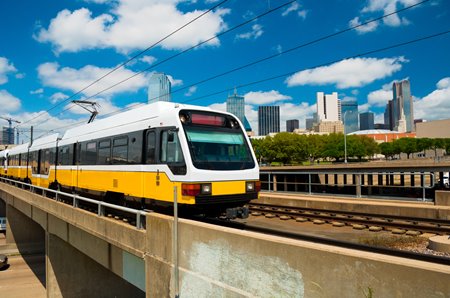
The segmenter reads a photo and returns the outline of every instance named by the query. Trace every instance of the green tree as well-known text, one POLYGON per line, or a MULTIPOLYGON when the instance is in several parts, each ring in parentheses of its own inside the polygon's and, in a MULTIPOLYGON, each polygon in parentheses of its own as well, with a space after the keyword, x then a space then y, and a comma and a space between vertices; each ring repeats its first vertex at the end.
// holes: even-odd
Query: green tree
POLYGON ((387 142, 383 142, 385 143, 381 143, 379 146, 380 153, 384 155, 386 159, 386 160, 393 157, 396 153, 394 152, 394 148, 393 143, 387 142))
POLYGON ((337 161, 338 161, 344 157, 344 137, 342 133, 336 134, 337 133, 334 133, 324 136, 324 142, 323 153, 323 157, 329 158, 333 158, 337 161))
POLYGON ((417 142, 415 138, 401 138, 399 139, 394 141, 394 148, 396 152, 401 151, 397 154, 401 153, 405 153, 407 154, 407 158, 409 159, 411 154, 419 151, 417 146, 417 142))

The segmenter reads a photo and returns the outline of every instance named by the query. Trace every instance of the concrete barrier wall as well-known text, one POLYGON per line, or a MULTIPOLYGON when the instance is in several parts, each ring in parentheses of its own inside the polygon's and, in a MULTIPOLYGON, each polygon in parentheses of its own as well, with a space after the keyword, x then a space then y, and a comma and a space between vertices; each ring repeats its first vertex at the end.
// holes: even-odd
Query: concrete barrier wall
MULTIPOLYGON (((446 266, 346 249, 248 232, 229 229, 186 220, 179 220, 179 253, 180 275, 179 283, 181 297, 358 297, 405 297, 448 297, 450 293, 450 268, 446 266)), ((172 263, 172 218, 150 213, 148 217, 147 241, 149 251, 146 258, 147 274, 147 297, 174 297, 174 277, 172 263)))

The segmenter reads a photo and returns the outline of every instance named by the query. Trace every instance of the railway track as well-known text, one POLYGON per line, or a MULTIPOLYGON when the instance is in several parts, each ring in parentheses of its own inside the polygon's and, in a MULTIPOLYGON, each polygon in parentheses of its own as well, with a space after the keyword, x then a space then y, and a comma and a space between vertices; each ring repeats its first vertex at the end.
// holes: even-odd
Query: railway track
POLYGON ((345 225, 358 229, 370 229, 374 231, 385 230, 390 231, 396 234, 402 234, 417 235, 423 233, 431 233, 439 235, 446 235, 450 234, 450 223, 448 220, 428 219, 423 219, 389 215, 377 215, 365 213, 341 211, 329 211, 317 209, 292 207, 253 203, 249 205, 252 216, 265 216, 269 218, 276 217, 283 220, 310 221, 319 224, 327 223, 338 227, 345 225))

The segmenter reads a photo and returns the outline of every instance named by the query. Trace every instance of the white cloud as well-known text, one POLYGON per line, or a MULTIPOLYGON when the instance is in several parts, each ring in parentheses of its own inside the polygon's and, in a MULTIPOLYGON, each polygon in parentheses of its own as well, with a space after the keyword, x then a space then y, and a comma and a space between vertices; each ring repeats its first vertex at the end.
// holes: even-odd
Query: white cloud
POLYGON ((157 61, 157 58, 156 58, 152 56, 146 55, 147 56, 142 56, 144 57, 140 58, 140 61, 144 62, 150 65, 157 61))
POLYGON ((363 25, 361 25, 361 23, 359 19, 359 17, 356 17, 348 22, 350 27, 357 27, 355 29, 357 32, 361 34, 374 31, 376 30, 378 26, 378 22, 373 22, 363 25), (355 26, 360 26, 358 27, 355 26))
POLYGON ((175 86, 179 86, 183 85, 183 81, 178 79, 174 79, 171 75, 167 75, 168 78, 171 83, 172 88, 173 87, 175 86))
POLYGON ((247 104, 251 104, 260 105, 274 103, 279 101, 290 100, 292 99, 292 97, 285 95, 282 94, 275 90, 273 90, 266 92, 262 91, 250 92, 244 95, 245 101, 247 104))
POLYGON ((8 81, 8 77, 7 76, 9 73, 13 73, 17 71, 17 70, 12 63, 9 62, 8 59, 4 58, 5 57, 0 57, 0 84, 3 84, 7 82, 8 81))
MULTIPOLYGON (((52 87, 77 92, 102 76, 112 70, 112 68, 102 68, 91 65, 84 66, 83 68, 77 69, 66 67, 60 67, 58 63, 49 63, 51 62, 38 65, 38 75, 44 86, 52 87)), ((83 92, 84 95, 90 96, 136 74, 134 72, 125 68, 120 68, 83 92)), ((115 87, 104 92, 103 96, 117 93, 128 92, 134 92, 147 85, 147 80, 145 76, 140 74, 131 79, 115 87)))
POLYGON ((291 5, 282 12, 282 16, 286 16, 290 14, 292 12, 296 11, 300 8, 300 4, 297 2, 293 2, 291 5))
MULTIPOLYGON (((48 42, 52 44, 57 52, 76 52, 82 50, 101 48, 113 48, 120 52, 126 53, 136 49, 144 49, 203 13, 205 11, 197 10, 189 12, 178 11, 177 6, 182 0, 151 1, 135 0, 117 0, 117 6, 114 1, 110 12, 95 16, 93 12, 85 8, 72 11, 66 9, 59 12, 55 18, 51 20, 48 28, 42 28, 34 37, 40 42, 48 42)), ((217 34, 227 27, 222 17, 229 13, 230 9, 218 9, 205 15, 177 33, 161 43, 161 47, 168 49, 183 49, 197 44, 217 34)), ((218 46, 220 43, 218 39, 214 39, 207 43, 212 46, 218 46)))
POLYGON ((2 112, 12 112, 16 111, 21 107, 21 103, 20 99, 17 98, 11 94, 6 90, 0 90, 0 105, 2 109, 2 112))
POLYGON ((192 96, 197 90, 197 86, 191 86, 185 94, 185 96, 192 96))
POLYGON ((440 80, 436 85, 437 89, 429 94, 422 98, 417 98, 413 97, 414 101, 414 113, 415 119, 437 120, 440 119, 448 119, 450 114, 450 77, 447 77, 440 80))
POLYGON ((299 12, 297 13, 299 17, 303 18, 301 19, 306 19, 306 17, 308 13, 308 11, 306 10, 299 10, 301 11, 297 11, 299 12))
POLYGON ((371 106, 379 107, 383 107, 386 105, 388 101, 392 99, 393 95, 392 90, 387 90, 381 89, 369 93, 368 96, 368 104, 371 106))
POLYGON ((408 61, 402 57, 396 57, 394 58, 384 58, 380 59, 374 58, 355 58, 343 60, 330 65, 307 70, 301 71, 293 75, 286 80, 287 86, 312 85, 317 85, 336 84, 337 87, 341 89, 353 87, 360 87, 369 84, 376 80, 385 78, 400 70, 403 63, 408 61))
POLYGON ((369 103, 365 103, 365 104, 358 105, 358 112, 360 113, 369 112, 370 108, 370 104, 369 103))
POLYGON ((51 103, 54 104, 63 100, 67 99, 69 96, 61 92, 56 92, 58 93, 55 93, 51 96, 50 97, 51 103))
MULTIPOLYGON (((385 15, 392 13, 402 8, 418 3, 421 0, 369 0, 366 5, 362 10, 363 18, 366 19, 364 22, 379 16, 380 11, 384 16, 385 15), (376 16, 374 13, 378 13, 376 16), (370 17, 367 15, 373 15, 370 17)), ((383 19, 383 23, 388 26, 392 27, 405 26, 411 23, 407 18, 401 17, 397 14, 393 14, 383 19)), ((373 22, 358 28, 356 30, 361 34, 373 31, 378 28, 379 22, 373 22)), ((348 23, 353 26, 360 24, 359 17, 356 17, 348 23)))
POLYGON ((258 24, 254 24, 251 31, 245 33, 239 34, 236 37, 236 39, 256 39, 260 37, 263 33, 262 26, 258 24))
POLYGON ((44 93, 44 89, 42 88, 41 88, 34 90, 30 91, 30 94, 34 95, 35 94, 42 94, 44 93))

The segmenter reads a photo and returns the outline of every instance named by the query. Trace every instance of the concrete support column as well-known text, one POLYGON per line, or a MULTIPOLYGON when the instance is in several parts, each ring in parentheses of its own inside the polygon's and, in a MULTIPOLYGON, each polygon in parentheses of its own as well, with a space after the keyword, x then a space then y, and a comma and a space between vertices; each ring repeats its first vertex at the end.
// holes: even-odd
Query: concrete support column
POLYGON ((354 182, 354 183, 356 186, 356 197, 359 198, 361 197, 361 183, 362 179, 361 174, 356 174, 358 175, 354 175, 354 178, 356 178, 354 182))
POLYGON ((86 255, 77 250, 67 242, 56 236, 47 232, 46 235, 47 246, 46 253, 46 277, 47 297, 145 297, 145 293, 115 274, 86 255))
POLYGON ((277 190, 277 175, 274 174, 273 177, 273 191, 276 192, 277 190))

